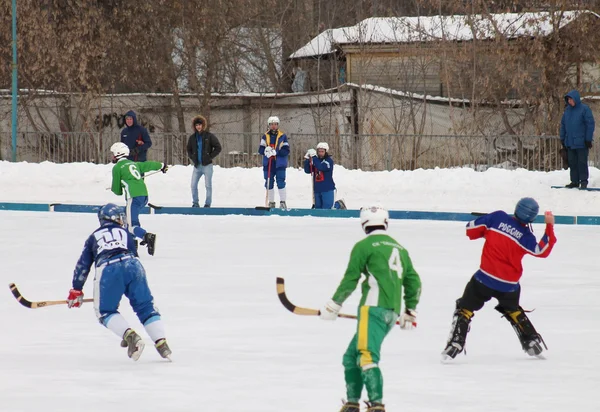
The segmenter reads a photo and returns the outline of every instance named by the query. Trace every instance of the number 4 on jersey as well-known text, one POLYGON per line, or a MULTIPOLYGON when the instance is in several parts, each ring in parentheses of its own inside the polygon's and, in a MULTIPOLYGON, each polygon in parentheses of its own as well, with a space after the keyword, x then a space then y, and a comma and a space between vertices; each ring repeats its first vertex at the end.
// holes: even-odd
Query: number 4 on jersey
POLYGON ((388 263, 390 270, 394 271, 396 272, 398 277, 401 277, 403 272, 402 265, 400 257, 399 249, 395 248, 393 248, 388 263))

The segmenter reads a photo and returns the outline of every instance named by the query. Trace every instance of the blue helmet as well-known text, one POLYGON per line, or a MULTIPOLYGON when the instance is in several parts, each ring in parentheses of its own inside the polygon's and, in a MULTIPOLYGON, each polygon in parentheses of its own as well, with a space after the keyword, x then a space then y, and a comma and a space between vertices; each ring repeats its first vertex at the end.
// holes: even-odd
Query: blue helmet
POLYGON ((528 197, 520 199, 516 205, 514 214, 517 220, 523 223, 528 224, 533 222, 537 216, 539 211, 539 206, 535 199, 528 197))
POLYGON ((118 225, 123 225, 125 221, 125 214, 122 208, 112 203, 108 203, 100 208, 98 212, 98 218, 101 226, 110 222, 120 224, 118 225))

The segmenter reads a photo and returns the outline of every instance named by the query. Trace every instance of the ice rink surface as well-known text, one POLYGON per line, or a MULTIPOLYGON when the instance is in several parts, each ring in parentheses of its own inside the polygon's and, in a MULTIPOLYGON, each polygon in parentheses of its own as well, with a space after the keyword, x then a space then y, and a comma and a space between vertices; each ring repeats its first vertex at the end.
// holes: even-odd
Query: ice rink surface
MULTIPOLYGON (((91 303, 74 310, 61 305, 33 310, 20 306, 7 288, 14 281, 29 300, 65 300, 70 287, 73 270, 86 237, 98 226, 95 214, 80 214, 0 211, 2 271, 0 276, 5 289, 0 294, 0 310, 2 314, 0 411, 15 412, 79 410, 87 412, 124 411, 172 411, 323 412, 338 411, 345 393, 341 357, 357 325, 351 319, 328 322, 287 312, 277 299, 275 277, 285 277, 288 296, 297 306, 319 308, 331 297, 344 272, 352 245, 364 236, 357 219, 224 216, 220 217, 159 215, 141 216, 144 227, 158 235, 156 256, 152 257, 142 250, 141 255, 156 302, 163 315, 173 356, 173 364, 160 359, 125 299, 121 305, 122 313, 145 338, 147 347, 138 362, 131 361, 119 344, 119 339, 97 322, 91 303)), ((547 342, 546 360, 533 359, 524 354, 510 325, 493 308, 493 301, 475 315, 467 342, 467 356, 459 355, 452 364, 442 364, 439 358, 449 332, 454 303, 478 265, 483 241, 469 241, 464 232, 464 222, 391 221, 390 234, 408 249, 423 283, 417 331, 393 330, 384 343, 381 365, 384 376, 384 400, 388 411, 432 412, 597 411, 600 406, 600 357, 596 354, 600 343, 600 252, 600 232, 597 227, 556 226, 557 244, 549 259, 524 258, 522 306, 534 310, 529 317, 547 342)), ((358 300, 357 292, 345 304, 342 312, 354 314, 358 300)), ((85 288, 86 297, 92 297, 92 273, 85 288)), ((544 225, 533 225, 539 239, 544 225)))

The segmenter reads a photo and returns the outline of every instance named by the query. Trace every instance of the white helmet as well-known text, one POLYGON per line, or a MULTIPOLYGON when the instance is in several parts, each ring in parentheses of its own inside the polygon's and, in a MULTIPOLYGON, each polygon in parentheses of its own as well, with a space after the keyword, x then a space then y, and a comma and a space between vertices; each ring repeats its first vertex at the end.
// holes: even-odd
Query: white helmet
POLYGON ((268 126, 269 126, 273 123, 279 124, 280 122, 278 117, 276 116, 270 116, 268 119, 268 126))
POLYGON ((113 155, 113 161, 116 161, 120 159, 128 157, 130 153, 129 147, 125 144, 121 142, 117 142, 112 145, 110 149, 113 155))
POLYGON ((365 207, 361 208, 360 213, 360 219, 362 228, 366 233, 368 227, 383 226, 386 230, 388 227, 389 213, 385 208, 377 206, 373 206, 369 207, 365 207))
POLYGON ((319 142, 316 147, 317 151, 319 149, 325 149, 326 152, 330 151, 329 150, 329 145, 325 142, 319 142))

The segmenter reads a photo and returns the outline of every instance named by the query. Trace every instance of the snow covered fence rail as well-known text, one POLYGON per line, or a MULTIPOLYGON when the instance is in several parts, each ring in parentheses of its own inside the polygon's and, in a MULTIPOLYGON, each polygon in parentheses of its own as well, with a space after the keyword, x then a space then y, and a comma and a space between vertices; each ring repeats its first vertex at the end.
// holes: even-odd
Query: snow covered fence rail
MULTIPOLYGON (((330 210, 308 209, 294 209, 282 210, 278 209, 264 210, 258 210, 254 208, 219 207, 213 208, 169 207, 153 208, 147 207, 141 213, 146 214, 165 214, 188 215, 220 216, 227 215, 266 216, 314 217, 333 218, 359 218, 359 210, 330 210)), ((60 204, 13 203, 0 203, 0 211, 28 211, 51 212, 89 213, 97 213, 101 205, 60 204)), ((450 212, 408 211, 389 210, 390 218, 402 220, 427 220, 450 221, 460 221, 467 222, 482 214, 477 212, 470 213, 450 212)), ((600 225, 600 216, 573 216, 559 215, 555 217, 557 224, 574 225, 600 225)), ((533 223, 543 223, 544 216, 540 214, 533 223)))

